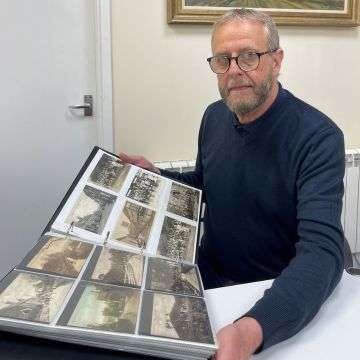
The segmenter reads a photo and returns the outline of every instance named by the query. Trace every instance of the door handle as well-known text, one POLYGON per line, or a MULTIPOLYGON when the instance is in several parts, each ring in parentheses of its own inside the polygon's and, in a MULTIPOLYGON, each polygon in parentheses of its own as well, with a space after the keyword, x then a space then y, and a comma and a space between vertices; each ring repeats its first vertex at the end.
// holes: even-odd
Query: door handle
POLYGON ((84 95, 84 104, 78 105, 70 105, 69 108, 71 110, 83 109, 84 111, 84 116, 93 116, 93 96, 91 95, 84 95))

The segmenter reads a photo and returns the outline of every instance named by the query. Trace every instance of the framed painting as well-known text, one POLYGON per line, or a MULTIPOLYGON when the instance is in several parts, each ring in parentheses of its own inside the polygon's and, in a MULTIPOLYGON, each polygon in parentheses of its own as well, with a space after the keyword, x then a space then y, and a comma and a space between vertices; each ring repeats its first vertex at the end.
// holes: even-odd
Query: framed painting
POLYGON ((339 26, 356 26, 360 25, 359 6, 359 0, 307 0, 303 1, 293 0, 167 0, 168 6, 168 23, 187 23, 210 24, 217 20, 220 16, 230 9, 243 7, 257 9, 265 12, 272 16, 275 21, 278 25, 339 26))

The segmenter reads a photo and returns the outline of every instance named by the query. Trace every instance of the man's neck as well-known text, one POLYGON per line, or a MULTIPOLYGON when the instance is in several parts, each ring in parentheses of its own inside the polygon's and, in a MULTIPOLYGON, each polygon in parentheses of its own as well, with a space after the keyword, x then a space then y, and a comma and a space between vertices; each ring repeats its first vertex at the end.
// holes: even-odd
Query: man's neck
POLYGON ((268 110, 275 100, 277 96, 279 89, 279 85, 277 81, 273 84, 268 97, 263 104, 262 104, 258 107, 252 111, 248 113, 243 115, 239 115, 236 113, 238 119, 241 124, 247 124, 255 120, 265 113, 268 110))

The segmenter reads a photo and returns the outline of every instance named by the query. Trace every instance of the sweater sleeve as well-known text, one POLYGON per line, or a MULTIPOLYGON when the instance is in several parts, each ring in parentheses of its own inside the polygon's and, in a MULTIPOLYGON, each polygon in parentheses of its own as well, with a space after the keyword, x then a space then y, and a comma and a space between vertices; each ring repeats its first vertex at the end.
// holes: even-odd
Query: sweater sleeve
POLYGON ((299 171, 296 184, 297 190, 297 214, 298 226, 297 230, 296 255, 280 275, 275 280, 271 288, 265 291, 264 295, 244 316, 254 317, 263 328, 263 343, 257 351, 259 352, 294 335, 307 325, 316 314, 324 302, 332 292, 341 278, 343 271, 343 236, 341 220, 344 169, 344 143, 343 136, 340 130, 332 128, 319 133, 312 143, 299 171))

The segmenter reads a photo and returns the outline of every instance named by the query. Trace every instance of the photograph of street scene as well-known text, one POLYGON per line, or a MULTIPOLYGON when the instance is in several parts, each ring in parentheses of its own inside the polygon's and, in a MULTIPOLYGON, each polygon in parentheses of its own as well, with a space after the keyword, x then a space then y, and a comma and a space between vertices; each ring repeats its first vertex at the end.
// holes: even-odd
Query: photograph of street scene
POLYGON ((45 236, 41 239, 46 241, 44 244, 36 254, 32 258, 29 262, 24 264, 25 267, 40 270, 49 273, 53 273, 66 276, 77 277, 79 274, 93 247, 93 245, 83 242, 68 238, 53 236, 45 236))
POLYGON ((154 257, 148 259, 148 266, 146 284, 146 289, 150 290, 154 290, 193 296, 202 296, 202 293, 196 267, 192 265, 189 265, 154 257))
POLYGON ((107 188, 116 192, 119 192, 130 169, 130 165, 122 163, 121 161, 109 155, 103 154, 90 176, 89 181, 90 182, 100 186, 107 188))
POLYGON ((143 302, 147 310, 152 303, 152 310, 151 317, 144 315, 142 325, 140 330, 142 335, 151 335, 201 343, 213 344, 214 341, 208 316, 205 303, 203 299, 194 297, 180 296, 168 294, 145 292, 143 302))
POLYGON ((72 224, 77 227, 101 235, 104 228, 117 196, 115 196, 86 185, 83 190, 65 221, 68 224, 72 224))
POLYGON ((167 210, 168 211, 179 216, 187 218, 194 221, 198 220, 199 203, 200 193, 198 190, 187 187, 173 182, 171 188, 171 190, 167 210))
POLYGON ((135 176, 130 186, 126 195, 128 197, 139 202, 146 204, 152 207, 156 207, 157 205, 160 194, 161 193, 162 181, 160 177, 154 174, 149 173, 142 170, 139 170, 135 176))
POLYGON ((127 333, 134 334, 136 322, 138 312, 139 300, 139 290, 135 289, 96 284, 87 284, 67 324, 69 326, 116 332, 127 333))
POLYGON ((111 239, 140 249, 146 248, 155 214, 155 211, 133 203, 128 201, 126 201, 123 209, 111 233, 111 239))
POLYGON ((169 217, 165 216, 161 232, 158 246, 157 251, 157 255, 161 255, 178 261, 183 261, 194 262, 194 249, 195 243, 196 227, 174 219, 169 217))
POLYGON ((103 247, 94 269, 90 278, 92 280, 100 281, 108 284, 128 286, 140 287, 142 282, 143 267, 144 259, 141 255, 125 251, 117 250, 103 247))
POLYGON ((43 274, 25 273, 14 271, 7 276, 14 276, 12 282, 0 293, 0 317, 18 319, 44 323, 50 323, 57 314, 63 304, 65 298, 73 284, 73 280, 43 274))

